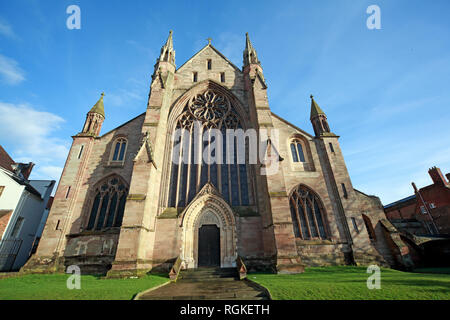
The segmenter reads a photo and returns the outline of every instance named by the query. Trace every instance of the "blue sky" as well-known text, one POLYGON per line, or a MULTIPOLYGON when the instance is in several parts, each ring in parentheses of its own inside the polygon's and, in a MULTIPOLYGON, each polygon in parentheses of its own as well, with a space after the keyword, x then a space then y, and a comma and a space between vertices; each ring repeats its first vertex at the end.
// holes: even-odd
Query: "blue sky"
POLYGON ((426 171, 432 166, 439 166, 445 174, 450 171, 450 21, 450 2, 445 0, 371 1, 338 0, 304 1, 116 1, 112 0, 66 1, 0 0, 0 142, 16 161, 32 161, 37 163, 31 178, 58 180, 74 135, 81 130, 87 112, 104 90, 106 117, 102 132, 108 131, 145 111, 153 65, 170 29, 174 30, 174 40, 177 67, 181 65, 207 43, 206 38, 212 37, 212 44, 240 68, 247 31, 261 60, 268 86, 268 96, 272 111, 312 134, 309 118, 311 92, 327 115, 332 131, 341 136, 340 141, 354 187, 364 192, 379 196, 384 204, 412 194, 411 180, 421 187, 432 183, 426 171), (69 30, 66 26, 66 8, 74 3, 81 8, 81 30, 69 30), (374 3, 381 8, 381 30, 368 30, 366 8, 374 3))

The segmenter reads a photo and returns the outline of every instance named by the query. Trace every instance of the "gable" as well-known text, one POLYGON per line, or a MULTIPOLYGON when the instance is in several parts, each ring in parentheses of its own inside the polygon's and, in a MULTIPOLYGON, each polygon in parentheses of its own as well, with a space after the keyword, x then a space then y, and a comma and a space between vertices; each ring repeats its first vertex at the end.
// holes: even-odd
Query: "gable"
POLYGON ((179 68, 175 71, 175 76, 178 87, 189 87, 194 84, 193 77, 194 72, 197 73, 197 83, 206 80, 211 80, 222 84, 228 87, 236 86, 236 83, 242 83, 242 71, 237 67, 216 49, 211 45, 207 45, 197 53, 179 68), (208 60, 211 60, 211 69, 208 69, 208 60), (224 74, 224 79, 220 78, 222 73, 224 74))
POLYGON ((279 123, 280 123, 285 126, 291 130, 298 131, 296 132, 308 138, 314 138, 312 135, 303 130, 284 119, 277 115, 272 112, 271 113, 272 119, 275 119, 279 121, 279 123))
POLYGON ((206 59, 210 58, 219 61, 223 61, 227 65, 229 69, 241 72, 241 70, 237 67, 229 60, 219 51, 214 47, 212 45, 208 44, 195 54, 181 66, 176 70, 176 73, 182 73, 188 66, 197 65, 200 60, 204 65, 206 69, 206 59))

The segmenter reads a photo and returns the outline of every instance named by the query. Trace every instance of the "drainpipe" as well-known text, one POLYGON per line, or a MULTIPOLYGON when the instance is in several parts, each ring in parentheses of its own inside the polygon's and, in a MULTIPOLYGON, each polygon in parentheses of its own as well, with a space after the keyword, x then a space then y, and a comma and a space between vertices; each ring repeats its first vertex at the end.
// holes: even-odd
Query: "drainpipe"
POLYGON ((437 227, 431 214, 430 215, 430 211, 420 192, 417 188, 414 182, 412 182, 412 185, 416 194, 418 194, 421 202, 423 203, 425 210, 430 218, 432 223, 435 228, 436 232, 439 233, 439 231, 437 227))

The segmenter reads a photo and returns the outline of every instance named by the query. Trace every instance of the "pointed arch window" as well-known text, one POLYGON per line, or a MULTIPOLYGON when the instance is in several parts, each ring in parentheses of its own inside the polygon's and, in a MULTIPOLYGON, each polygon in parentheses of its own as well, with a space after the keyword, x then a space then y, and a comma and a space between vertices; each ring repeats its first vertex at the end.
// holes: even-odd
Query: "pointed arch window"
POLYGON ((128 193, 128 188, 121 178, 113 176, 98 184, 93 193, 93 199, 90 208, 88 221, 85 230, 102 230, 113 227, 120 227, 122 223, 125 204, 128 193))
POLYGON ((296 139, 294 140, 292 140, 290 145, 292 157, 293 162, 305 162, 305 159, 303 146, 300 140, 296 139))
POLYGON ((362 217, 366 227, 369 237, 370 240, 375 241, 376 241, 376 236, 375 231, 371 222, 370 218, 364 214, 362 214, 362 217))
POLYGON ((242 122, 231 101, 227 96, 209 88, 204 92, 193 96, 187 103, 177 120, 176 129, 181 129, 181 135, 173 143, 172 159, 172 164, 169 188, 168 207, 186 207, 195 196, 207 182, 213 184, 231 206, 247 206, 253 204, 253 189, 249 173, 248 155, 247 144, 243 155, 238 153, 242 151, 235 136, 226 134, 228 129, 243 129, 242 122), (234 151, 232 155, 227 153, 227 145, 234 151), (245 159, 244 163, 238 163, 238 159, 245 159), (205 160, 204 154, 211 158, 205 160))
POLYGON ((305 240, 316 239, 329 239, 325 218, 325 212, 322 203, 317 195, 308 188, 300 184, 292 193, 290 197, 290 203, 291 215, 295 237, 305 240))
POLYGON ((114 141, 111 156, 111 161, 114 162, 124 162, 127 146, 127 140, 124 138, 119 138, 114 141))

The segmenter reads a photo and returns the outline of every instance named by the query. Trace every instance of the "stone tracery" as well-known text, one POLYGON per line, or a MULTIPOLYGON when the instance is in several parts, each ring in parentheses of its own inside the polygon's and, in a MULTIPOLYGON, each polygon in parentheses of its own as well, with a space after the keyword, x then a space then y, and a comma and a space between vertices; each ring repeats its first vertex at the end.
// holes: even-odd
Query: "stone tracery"
MULTIPOLYGON (((213 161, 206 163, 202 153, 206 149, 217 159, 216 149, 212 146, 220 142, 208 129, 218 129, 222 134, 222 153, 221 157, 225 163, 227 142, 226 129, 243 129, 242 121, 228 96, 209 88, 204 91, 193 95, 187 102, 183 110, 176 120, 176 129, 185 129, 184 133, 173 143, 182 145, 178 153, 172 155, 172 159, 188 159, 184 162, 172 163, 168 207, 184 207, 189 204, 197 193, 207 182, 211 182, 219 191, 227 202, 233 205, 245 206, 252 203, 251 183, 249 177, 247 164, 236 164, 237 154, 234 155, 234 162, 230 164, 217 163, 213 161), (200 147, 200 152, 193 147, 196 141, 200 147), (203 133, 207 133, 208 141, 203 141, 203 133), (200 125, 199 132, 195 129, 196 121, 200 125)), ((237 150, 236 141, 232 141, 229 145, 234 144, 234 150, 237 150)))

